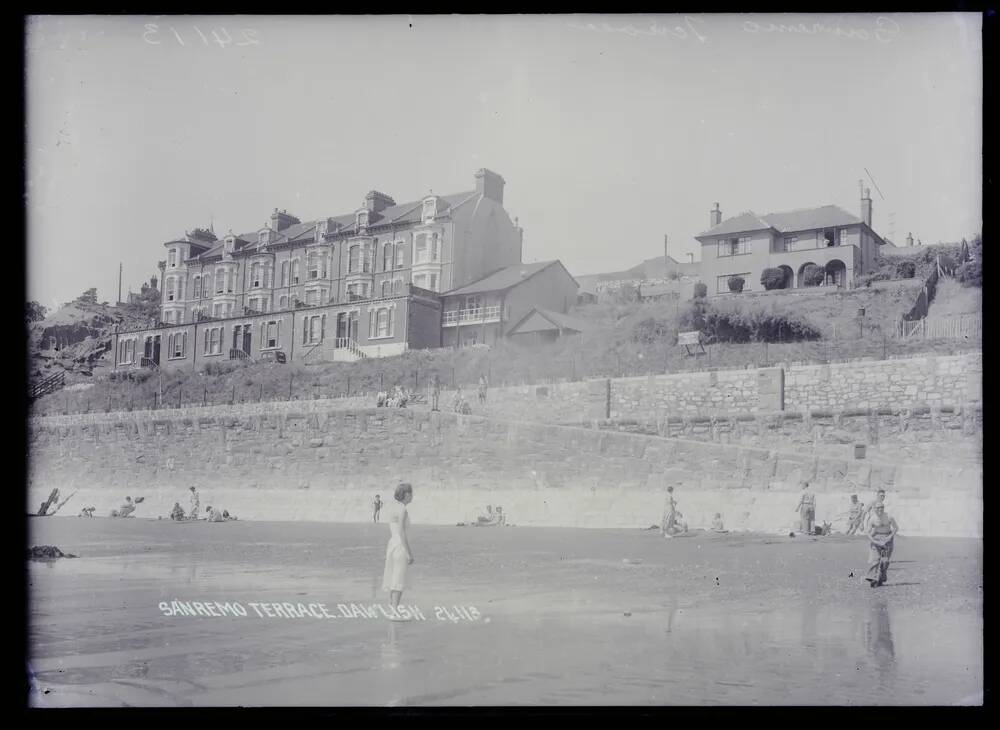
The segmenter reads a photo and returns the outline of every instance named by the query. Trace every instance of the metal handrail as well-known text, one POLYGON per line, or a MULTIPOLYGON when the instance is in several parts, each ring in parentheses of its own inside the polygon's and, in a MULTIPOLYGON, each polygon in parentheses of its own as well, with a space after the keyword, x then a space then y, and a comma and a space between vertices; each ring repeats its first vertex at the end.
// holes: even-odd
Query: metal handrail
POLYGON ((140 367, 149 367, 153 369, 159 369, 159 365, 151 358, 144 356, 140 356, 140 367))
POLYGON ((229 359, 232 360, 237 359, 244 360, 252 362, 250 355, 243 350, 239 348, 231 348, 229 352, 229 359))
POLYGON ((63 387, 65 383, 65 371, 54 373, 32 387, 29 393, 29 397, 34 399, 54 391, 63 387))

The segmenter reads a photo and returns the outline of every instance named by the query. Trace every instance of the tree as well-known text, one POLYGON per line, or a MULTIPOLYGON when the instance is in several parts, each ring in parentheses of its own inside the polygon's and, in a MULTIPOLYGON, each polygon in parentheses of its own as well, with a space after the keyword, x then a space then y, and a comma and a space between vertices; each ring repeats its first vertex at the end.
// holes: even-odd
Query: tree
POLYGON ((767 268, 762 271, 760 280, 765 289, 769 291, 771 290, 783 288, 785 281, 785 271, 779 268, 767 268))
POLYGON ((78 301, 85 303, 96 304, 97 302, 97 292, 96 288, 91 288, 86 290, 78 297, 78 301))
POLYGON ((632 282, 624 282, 619 289, 617 297, 620 303, 632 303, 638 301, 639 295, 637 287, 632 282))
POLYGON ((731 276, 727 281, 727 285, 731 292, 738 293, 742 292, 745 285, 745 281, 743 277, 737 276, 731 276))
POLYGON ((912 261, 900 261, 896 267, 896 273, 897 277, 902 279, 913 278, 916 274, 916 264, 912 261))
POLYGON ((701 299, 707 297, 707 285, 702 282, 697 282, 694 287, 693 295, 695 299, 701 299))
POLYGON ((36 301, 31 301, 26 303, 26 324, 30 324, 37 321, 44 319, 47 313, 47 308, 36 301))
POLYGON ((973 259, 960 265, 956 272, 956 277, 965 287, 982 287, 982 278, 981 261, 973 259))

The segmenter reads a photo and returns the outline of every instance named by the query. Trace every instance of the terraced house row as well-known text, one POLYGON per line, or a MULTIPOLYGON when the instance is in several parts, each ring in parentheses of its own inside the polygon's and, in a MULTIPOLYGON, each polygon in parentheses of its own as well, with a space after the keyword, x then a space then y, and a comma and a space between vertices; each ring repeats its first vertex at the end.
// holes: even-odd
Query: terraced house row
POLYGON ((503 208, 504 179, 496 173, 483 168, 475 173, 475 189, 450 195, 432 195, 399 205, 387 194, 371 190, 353 213, 303 222, 286 211, 275 209, 267 223, 256 231, 217 238, 213 231, 197 229, 164 244, 167 258, 160 262, 162 287, 161 322, 157 327, 115 334, 115 367, 190 367, 220 359, 269 359, 313 362, 399 355, 408 349, 488 344, 508 335, 535 307, 564 314, 575 300, 577 284, 560 263, 522 264, 523 231, 503 208))

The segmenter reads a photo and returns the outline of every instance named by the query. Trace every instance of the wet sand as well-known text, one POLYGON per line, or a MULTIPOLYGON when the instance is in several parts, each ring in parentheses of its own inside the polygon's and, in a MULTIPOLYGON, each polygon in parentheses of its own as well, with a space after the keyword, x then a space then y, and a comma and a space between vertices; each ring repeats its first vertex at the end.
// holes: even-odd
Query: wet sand
POLYGON ((865 538, 700 534, 665 541, 654 531, 553 528, 467 528, 413 525, 411 540, 416 559, 403 604, 419 606, 424 619, 399 624, 384 618, 344 617, 336 604, 389 605, 381 581, 388 526, 320 523, 173 523, 163 520, 58 517, 29 519, 30 545, 53 545, 80 558, 29 562, 31 703, 36 706, 151 706, 629 704, 891 705, 981 704, 983 676, 982 541, 970 539, 898 537, 888 585, 872 590, 862 579, 867 551, 865 538), (175 601, 240 602, 248 616, 166 616, 157 604, 175 601), (258 616, 249 603, 323 604, 333 618, 258 616))

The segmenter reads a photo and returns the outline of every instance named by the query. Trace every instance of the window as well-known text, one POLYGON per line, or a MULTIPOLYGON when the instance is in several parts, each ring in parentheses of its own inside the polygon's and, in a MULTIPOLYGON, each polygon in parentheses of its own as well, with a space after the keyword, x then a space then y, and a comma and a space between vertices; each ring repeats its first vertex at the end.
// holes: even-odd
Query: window
POLYGON ((203 351, 203 355, 217 355, 221 354, 222 348, 222 327, 212 327, 204 330, 203 351))
POLYGON ((224 269, 220 268, 216 270, 215 280, 216 278, 216 294, 220 294, 224 293, 225 289, 225 285, 226 273, 224 269))
POLYGON ((752 286, 751 275, 748 271, 741 273, 729 274, 717 277, 717 293, 730 293, 728 282, 730 278, 736 276, 744 278, 744 285, 742 291, 750 291, 752 286))
POLYGON ((320 302, 320 290, 308 290, 306 293, 306 301, 305 299, 307 305, 318 305, 320 302))
POLYGON ((352 273, 359 271, 360 253, 360 248, 358 245, 350 246, 349 255, 349 260, 348 271, 352 273))
POLYGON ((388 281, 383 281, 381 285, 381 297, 388 297, 391 293, 391 283, 388 281))
POLYGON ((466 309, 473 310, 478 310, 482 305, 482 297, 479 295, 471 295, 466 297, 466 309))
POLYGON ((167 280, 167 284, 166 288, 167 292, 167 301, 174 301, 176 297, 176 280, 172 277, 167 280))
POLYGON ((437 233, 433 233, 431 239, 431 261, 437 262, 439 259, 439 239, 437 233))
POLYGON ((402 242, 397 242, 395 246, 395 269, 401 269, 404 267, 405 253, 405 244, 402 242))
POLYGON ((197 299, 201 298, 201 281, 200 277, 196 276, 193 281, 193 289, 192 298, 197 299))
POLYGON ((347 286, 348 299, 351 300, 359 298, 359 284, 351 284, 347 286))
POLYGON ((362 211, 358 213, 356 221, 358 230, 361 231, 365 230, 368 224, 368 211, 362 211))
POLYGON ((786 236, 784 239, 784 250, 786 252, 795 250, 798 240, 798 236, 786 236))
POLYGON ((364 273, 370 273, 374 267, 373 265, 374 251, 373 247, 366 245, 362 247, 362 268, 364 273))
POLYGON ((265 348, 275 348, 279 347, 279 321, 268 321, 262 330, 263 346, 265 348))
POLYGON ((186 332, 177 332, 168 336, 168 351, 170 359, 180 359, 185 357, 186 332))
POLYGON ((720 239, 718 243, 718 257, 724 257, 747 254, 750 253, 750 237, 739 237, 741 238, 724 239, 720 239))
POLYGON ((393 294, 400 294, 402 291, 402 285, 403 283, 401 279, 395 279, 392 286, 393 294))
POLYGON ((279 299, 279 309, 286 309, 288 306, 288 295, 282 295, 279 299))
POLYGON ((428 242, 426 234, 419 234, 415 236, 414 243, 415 250, 414 261, 415 264, 424 263, 430 260, 429 255, 428 242))
POLYGON ((423 217, 424 221, 433 220, 436 211, 436 200, 432 198, 424 201, 423 208, 423 217))
POLYGON ((118 350, 118 364, 130 364, 134 362, 136 343, 136 339, 123 339, 119 341, 118 350))
POLYGON ((383 247, 383 257, 382 270, 385 271, 391 270, 393 259, 393 247, 391 243, 385 243, 383 247))
POLYGON ((213 312, 214 316, 218 317, 222 317, 226 316, 226 305, 223 303, 215 303, 213 308, 213 312))
POLYGON ((849 229, 844 228, 839 231, 839 245, 844 246, 849 244, 849 229))
POLYGON ((270 233, 266 230, 259 233, 258 241, 259 245, 263 245, 267 243, 269 238, 268 233, 270 233))
POLYGON ((202 297, 209 297, 212 292, 212 278, 210 273, 203 276, 203 282, 202 297))
POLYGON ((258 288, 262 286, 262 272, 263 268, 261 263, 256 262, 251 265, 251 288, 258 288))
POLYGON ((377 316, 377 320, 376 337, 388 337, 390 334, 390 324, 389 309, 379 309, 377 316))
POLYGON ((315 315, 303 318, 303 344, 317 344, 323 341, 325 333, 326 314, 322 315, 315 315))
POLYGON ((437 280, 437 274, 432 273, 429 277, 429 286, 428 288, 432 291, 438 291, 437 280))
POLYGON ((319 278, 320 274, 320 266, 319 261, 320 257, 317 251, 313 250, 307 254, 307 262, 306 266, 307 270, 307 279, 312 280, 319 278))
POLYGON ((422 288, 426 288, 426 276, 422 274, 413 278, 413 282, 415 286, 422 288))
POLYGON ((288 285, 289 273, 289 264, 290 262, 286 260, 281 263, 280 276, 280 286, 284 287, 288 285))
POLYGON ((300 271, 300 258, 294 258, 291 264, 291 282, 294 286, 299 283, 300 271))
POLYGON ((173 249, 169 249, 168 256, 168 266, 172 268, 177 267, 177 249, 171 248, 173 249))

